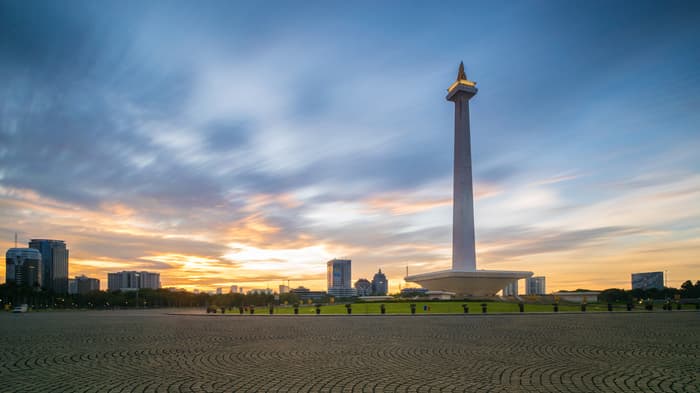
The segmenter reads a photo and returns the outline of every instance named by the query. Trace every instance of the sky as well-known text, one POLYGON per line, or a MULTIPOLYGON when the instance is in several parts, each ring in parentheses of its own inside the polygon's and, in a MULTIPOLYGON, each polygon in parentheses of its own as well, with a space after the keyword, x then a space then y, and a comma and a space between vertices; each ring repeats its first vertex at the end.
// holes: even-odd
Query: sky
POLYGON ((477 266, 481 269, 527 270, 547 277, 547 290, 630 288, 630 272, 666 271, 669 287, 700 278, 700 3, 693 1, 645 2, 550 1, 418 2, 233 2, 223 1, 27 2, 0 0, 0 248, 11 248, 16 232, 22 247, 32 238, 65 239, 70 250, 70 276, 84 274, 101 279, 104 290, 108 271, 141 270, 160 272, 163 286, 207 290, 236 284, 245 288, 275 288, 282 283, 325 290, 325 261, 335 257, 351 257, 353 280, 372 277, 379 267, 387 274, 392 293, 405 286, 404 275, 445 269, 451 266, 453 104, 445 100, 446 88, 454 81, 460 60, 480 91, 471 101, 472 158, 474 171, 477 266))

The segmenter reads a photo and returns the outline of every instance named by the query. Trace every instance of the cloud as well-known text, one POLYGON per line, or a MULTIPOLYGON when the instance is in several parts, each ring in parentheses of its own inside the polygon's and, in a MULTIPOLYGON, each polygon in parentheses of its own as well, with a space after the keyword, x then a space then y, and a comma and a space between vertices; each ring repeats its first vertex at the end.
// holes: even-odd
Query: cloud
POLYGON ((449 4, 424 10, 406 6, 399 24, 376 23, 396 15, 393 7, 276 7, 280 18, 269 18, 267 9, 243 4, 169 5, 166 13, 161 3, 108 5, 85 2, 69 7, 47 4, 3 3, 0 7, 0 73, 9 77, 0 78, 0 245, 8 246, 15 230, 23 237, 54 237, 69 240, 74 272, 96 274, 123 268, 158 270, 166 283, 190 288, 237 283, 254 286, 290 277, 323 288, 323 261, 344 254, 354 258, 353 274, 368 277, 382 265, 396 290, 406 267, 427 271, 450 266, 453 109, 444 99, 444 89, 454 77, 458 54, 471 53, 467 71, 479 82, 480 92, 471 102, 478 252, 483 266, 512 267, 545 271, 555 288, 580 271, 605 267, 593 257, 632 268, 668 245, 682 244, 683 252, 673 252, 669 265, 688 275, 697 273, 688 261, 699 235, 697 132, 697 58, 688 54, 697 29, 690 12, 633 10, 623 25, 600 16, 599 9, 563 6, 556 11, 586 21, 587 32, 525 6, 504 13, 477 6, 469 11, 479 16, 468 28, 481 33, 465 35, 462 26, 435 26, 455 11, 449 4), (548 56, 576 46, 578 56, 548 56), (640 22, 654 19, 654 26, 674 26, 663 31, 640 22), (509 58, 526 58, 515 70, 509 58), (509 26, 497 34, 489 34, 493 26, 509 26), (624 57, 615 51, 621 46, 631 49, 624 57), (637 83, 655 74, 651 85, 637 83), (623 31, 637 31, 632 41, 623 31))

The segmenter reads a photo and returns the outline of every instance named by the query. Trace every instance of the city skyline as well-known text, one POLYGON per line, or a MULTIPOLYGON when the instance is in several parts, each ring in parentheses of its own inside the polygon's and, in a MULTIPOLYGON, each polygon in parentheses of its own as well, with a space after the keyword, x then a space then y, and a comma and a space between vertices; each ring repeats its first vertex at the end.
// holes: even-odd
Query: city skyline
POLYGON ((353 281, 382 269, 395 293, 405 274, 442 270, 451 266, 452 114, 444 102, 445 88, 463 59, 468 76, 479 82, 480 94, 471 102, 477 260, 480 269, 525 269, 547 278, 547 290, 629 288, 632 272, 666 271, 669 287, 700 277, 700 129, 700 76, 698 4, 638 2, 634 7, 608 3, 532 4, 443 3, 427 9, 402 5, 275 6, 276 18, 268 18, 270 9, 228 4, 89 4, 63 10, 59 5, 0 3, 0 72, 11 77, 0 79, 0 248, 12 248, 15 231, 24 245, 32 238, 63 239, 70 248, 69 277, 82 274, 99 279, 106 290, 107 272, 143 270, 161 273, 162 286, 206 290, 234 285, 256 289, 285 282, 314 289, 326 288, 326 261, 346 256, 353 261, 353 281), (456 10, 473 16, 467 26, 445 23, 456 10))

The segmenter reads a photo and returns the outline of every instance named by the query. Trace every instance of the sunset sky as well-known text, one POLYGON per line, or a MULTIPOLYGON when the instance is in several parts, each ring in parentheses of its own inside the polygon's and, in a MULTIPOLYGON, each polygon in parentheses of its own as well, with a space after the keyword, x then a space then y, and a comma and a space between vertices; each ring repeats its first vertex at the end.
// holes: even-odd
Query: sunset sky
POLYGON ((23 247, 30 238, 63 239, 70 249, 70 276, 84 274, 101 279, 105 290, 107 272, 123 270, 160 271, 163 286, 205 290, 237 284, 246 288, 276 287, 283 282, 325 290, 325 261, 337 256, 353 259, 353 280, 371 277, 379 267, 387 274, 392 292, 399 290, 405 272, 418 273, 448 268, 451 263, 453 104, 445 100, 446 88, 453 82, 461 59, 480 92, 471 102, 471 114, 478 268, 485 269, 529 270, 547 277, 547 289, 630 287, 630 272, 667 270, 669 286, 700 279, 700 2, 491 1, 473 2, 210 2, 28 2, 0 0, 0 248, 12 248, 15 231, 23 247))

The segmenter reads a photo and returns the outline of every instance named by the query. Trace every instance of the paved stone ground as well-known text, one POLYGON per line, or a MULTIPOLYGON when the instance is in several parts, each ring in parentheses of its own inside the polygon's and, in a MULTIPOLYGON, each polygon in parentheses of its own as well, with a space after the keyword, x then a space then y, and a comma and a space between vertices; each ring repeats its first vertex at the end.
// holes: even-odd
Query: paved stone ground
POLYGON ((432 316, 309 316, 305 317, 233 316, 175 316, 153 311, 33 313, 0 315, 0 392, 264 392, 700 392, 700 312, 584 314, 432 316))

